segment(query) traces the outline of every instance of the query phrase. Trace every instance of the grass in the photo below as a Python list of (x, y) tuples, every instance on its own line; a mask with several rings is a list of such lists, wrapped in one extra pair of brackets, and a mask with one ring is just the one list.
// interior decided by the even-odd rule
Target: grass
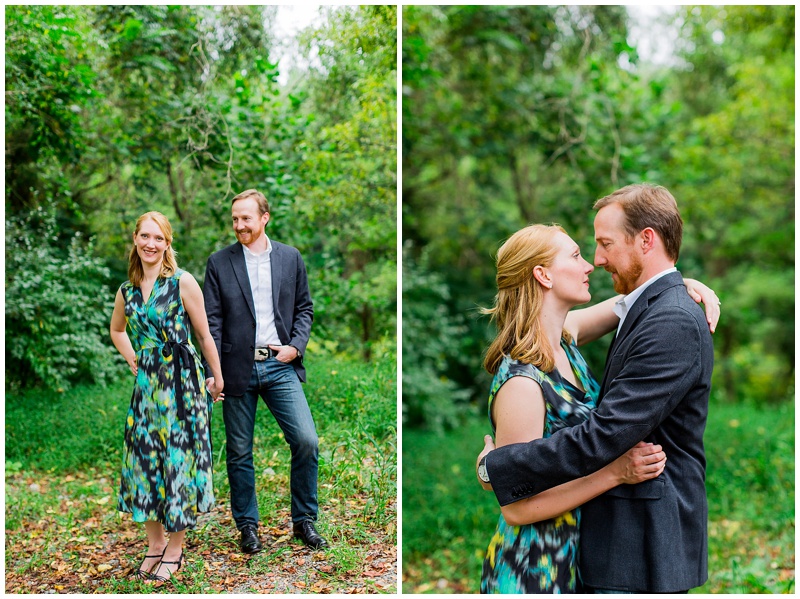
[[(794, 405), (766, 406), (712, 404), (705, 436), (707, 463), (707, 489), (709, 504), (709, 581), (695, 593), (794, 593)], [(482, 436), (490, 431), (484, 415), (473, 415), (463, 426), (442, 435), (420, 430), (403, 430), (403, 593), (478, 593), (483, 557), (499, 513), (493, 494), (481, 490), (474, 476), (474, 461), (483, 446)]]
[[(305, 387), (320, 439), (319, 482), (320, 519), (317, 527), (332, 545), (325, 552), (312, 552), (291, 537), (289, 480), (290, 454), (279, 428), (264, 404), (258, 409), (254, 447), (261, 530), (266, 550), (248, 558), (237, 551), (238, 535), (230, 515), (221, 406), (216, 405), (212, 418), (216, 507), (210, 514), (201, 516), (197, 528), (187, 534), (187, 560), (177, 580), (162, 586), (165, 591), (191, 593), (237, 592), (392, 593), (397, 591), (396, 576), (396, 368), (394, 355), (386, 355), (370, 364), (329, 357), (317, 357), (309, 363), (309, 382)], [(131, 381), (126, 378), (112, 387), (84, 386), (60, 393), (35, 390), (6, 395), (6, 592), (32, 592), (127, 593), (152, 592), (153, 588), (128, 577), (145, 552), (144, 529), (116, 511), (124, 420), (131, 392)]]

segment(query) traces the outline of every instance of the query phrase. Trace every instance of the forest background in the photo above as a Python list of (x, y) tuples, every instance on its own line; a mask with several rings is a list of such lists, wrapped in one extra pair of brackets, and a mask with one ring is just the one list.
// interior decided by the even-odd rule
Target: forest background
[[(402, 15), (403, 457), (403, 589), (407, 592), (477, 592), (483, 558), (499, 512), (493, 495), (479, 490), (473, 464), (490, 429), (485, 410), (490, 380), (481, 364), (494, 327), (477, 309), (491, 306), (495, 292), (494, 257), (501, 243), (513, 232), (533, 222), (559, 222), (577, 242), (590, 262), (594, 254), (592, 202), (623, 185), (643, 181), (665, 185), (677, 199), (685, 224), (679, 270), (710, 285), (722, 299), (722, 316), (714, 337), (716, 356), (709, 423), (706, 433), (710, 514), (710, 579), (700, 592), (794, 592), (794, 486), (795, 10), (793, 6), (679, 6), (651, 21), (641, 39), (652, 43), (667, 40), (672, 52), (656, 61), (640, 57), (631, 33), (634, 21), (622, 6), (405, 6)], [(599, 268), (591, 276), (593, 303), (613, 296), (610, 277)], [(602, 374), (608, 341), (592, 344), (584, 352), (595, 374)]]
[[(158, 209), (171, 219), (179, 265), (202, 282), (208, 255), (233, 242), (229, 200), (243, 189), (258, 188), (271, 201), (270, 237), (299, 248), (306, 263), (316, 315), (306, 358), (311, 373), (306, 390), (321, 438), (320, 502), (327, 511), (320, 524), (334, 546), (325, 563), (305, 559), (304, 572), (278, 582), (253, 574), (283, 557), (298, 567), (289, 535), (258, 559), (238, 563), (229, 520), (221, 417), (212, 420), (215, 445), (215, 481), (220, 509), (197, 539), (182, 591), (231, 590), (346, 592), (396, 589), (391, 572), (396, 554), (397, 96), (397, 12), (392, 6), (320, 7), (316, 21), (284, 44), (275, 6), (19, 6), (5, 7), (5, 143), (6, 591), (127, 592), (126, 569), (135, 565), (144, 533), (132, 526), (120, 537), (115, 495), (125, 412), (132, 382), (127, 367), (109, 341), (108, 328), (116, 288), (127, 279), (127, 262), (135, 220), (144, 212)], [(278, 539), (288, 519), (288, 449), (265, 408), (259, 417), (257, 470), (262, 473), (264, 524)], [(289, 53), (292, 66), (280, 71), (277, 63)], [(40, 430), (45, 422), (57, 427), (58, 436)]]

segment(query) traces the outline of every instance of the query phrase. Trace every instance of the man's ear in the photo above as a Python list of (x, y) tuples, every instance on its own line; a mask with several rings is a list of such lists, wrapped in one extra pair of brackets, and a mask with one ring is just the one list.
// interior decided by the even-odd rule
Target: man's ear
[(642, 240), (641, 242), (642, 252), (646, 254), (651, 251), (656, 247), (658, 240), (658, 236), (654, 229), (648, 227), (643, 230), (640, 234)]

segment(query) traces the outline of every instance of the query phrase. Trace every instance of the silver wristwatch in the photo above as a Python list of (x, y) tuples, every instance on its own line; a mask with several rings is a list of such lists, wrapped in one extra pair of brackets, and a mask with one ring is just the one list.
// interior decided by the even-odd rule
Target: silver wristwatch
[(486, 468), (486, 455), (480, 461), (478, 467), (477, 473), (480, 480), (485, 483), (489, 483), (490, 481), (487, 469)]

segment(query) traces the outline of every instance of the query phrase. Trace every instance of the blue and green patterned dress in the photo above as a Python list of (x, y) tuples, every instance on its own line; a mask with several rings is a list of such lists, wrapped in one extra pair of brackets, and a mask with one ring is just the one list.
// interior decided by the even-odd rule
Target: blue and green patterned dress
[(118, 505), (119, 511), (131, 513), (135, 522), (157, 521), (163, 524), (166, 531), (175, 532), (194, 527), (198, 513), (209, 512), (214, 503), (212, 472), (209, 408), (202, 365), (191, 340), (191, 324), (180, 297), (179, 281), (183, 271), (178, 270), (173, 277), (157, 279), (149, 298), (145, 301), (140, 288), (127, 281), (120, 286), (125, 302), (127, 332), (137, 356), (138, 372), (126, 421), (121, 484)]
[[(580, 510), (576, 509), (552, 519), (525, 526), (509, 526), (501, 515), (484, 560), (481, 587), (481, 593), (572, 593), (581, 592), (578, 562)], [(595, 407), (600, 388), (575, 344), (568, 344), (562, 339), (561, 345), (565, 350), (575, 376), (586, 391), (581, 390), (562, 377), (557, 369), (545, 374), (534, 366), (504, 357), (494, 377), (489, 398), (489, 412), (490, 422), (492, 404), (501, 386), (513, 376), (523, 376), (533, 379), (542, 389), (546, 410), (543, 436), (548, 437), (558, 430), (583, 423)]]

